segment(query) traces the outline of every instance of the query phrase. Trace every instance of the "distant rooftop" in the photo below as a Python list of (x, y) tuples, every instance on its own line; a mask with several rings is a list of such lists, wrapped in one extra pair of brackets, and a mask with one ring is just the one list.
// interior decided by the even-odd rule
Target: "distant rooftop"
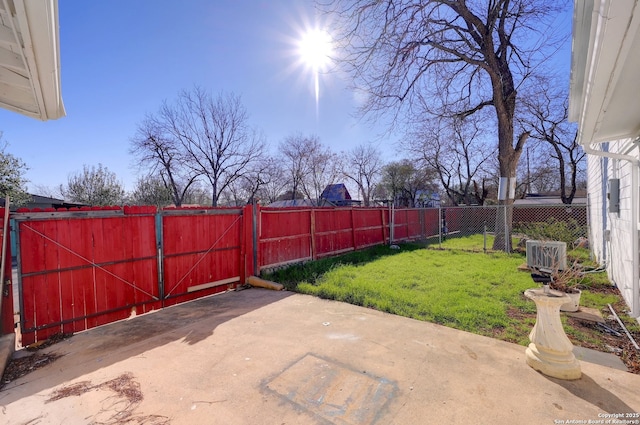
[[(551, 192), (533, 194), (527, 194), (524, 199), (516, 199), (514, 203), (516, 205), (554, 205), (563, 204), (560, 195), (560, 191), (553, 191)], [(577, 190), (575, 195), (572, 201), (572, 205), (586, 205), (587, 201), (586, 194), (586, 190)]]
[(325, 200), (336, 206), (345, 206), (360, 205), (361, 201), (357, 200), (353, 200), (345, 185), (341, 183), (337, 184), (333, 184), (327, 185), (321, 195), (321, 199)]

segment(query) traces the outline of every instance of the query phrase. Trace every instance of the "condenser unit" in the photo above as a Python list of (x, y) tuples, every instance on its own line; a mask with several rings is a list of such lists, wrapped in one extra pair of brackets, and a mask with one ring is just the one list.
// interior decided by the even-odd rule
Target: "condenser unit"
[(553, 270), (564, 270), (566, 267), (566, 242), (550, 241), (526, 240), (526, 254), (527, 264), (529, 268)]

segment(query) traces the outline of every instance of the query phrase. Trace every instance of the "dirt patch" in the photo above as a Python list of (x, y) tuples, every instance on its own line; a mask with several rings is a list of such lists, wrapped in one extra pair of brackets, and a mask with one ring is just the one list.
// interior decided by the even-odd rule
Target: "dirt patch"
[[(573, 344), (587, 348), (614, 354), (620, 358), (631, 373), (640, 374), (640, 351), (636, 349), (622, 328), (614, 318), (605, 315), (605, 324), (602, 326), (596, 323), (569, 317), (566, 323), (581, 334), (579, 338), (571, 334), (567, 335)], [(631, 333), (636, 342), (640, 340), (640, 332)]]
[(515, 320), (534, 319), (536, 318), (536, 313), (532, 313), (524, 312), (517, 308), (509, 306), (507, 309), (506, 313), (508, 317)]
[(82, 382), (75, 383), (56, 390), (54, 392), (50, 398), (46, 400), (46, 403), (59, 400), (65, 398), (73, 396), (79, 396), (89, 391), (93, 388), (89, 381), (80, 381)]
[(0, 384), (0, 388), (13, 381), (51, 363), (61, 356), (55, 353), (38, 353), (24, 357), (10, 360), (3, 374), (2, 381)]
[(45, 348), (72, 337), (74, 333), (57, 333), (48, 337), (47, 339), (36, 342), (25, 347), (26, 351), (37, 351)]
[[(578, 320), (573, 320), (573, 325), (585, 332), (590, 330), (600, 337), (599, 347), (592, 348), (604, 352), (612, 352), (620, 358), (631, 373), (640, 374), (640, 350), (636, 349), (624, 330), (613, 316), (608, 307), (604, 307), (601, 312), (605, 320), (606, 329), (591, 322), (586, 322)], [(640, 328), (635, 321), (635, 319), (629, 319), (624, 312), (626, 311), (628, 307), (622, 297), (617, 287), (610, 285), (595, 285), (587, 289), (590, 291), (618, 296), (618, 302), (612, 305), (617, 314), (627, 327), (630, 334), (637, 344), (640, 344)], [(584, 344), (578, 344), (582, 346), (588, 346)]]
[(133, 373), (127, 372), (115, 378), (99, 384), (93, 384), (89, 381), (82, 381), (59, 388), (53, 391), (46, 403), (54, 402), (69, 397), (79, 397), (89, 392), (101, 390), (108, 391), (108, 395), (102, 400), (102, 409), (91, 419), (90, 424), (109, 424), (114, 425), (131, 424), (164, 425), (170, 424), (170, 418), (160, 415), (144, 415), (136, 414), (136, 410), (144, 398), (140, 385), (134, 378)]
[[(59, 354), (51, 352), (52, 353), (37, 353), (17, 358), (12, 358), (7, 365), (4, 371), (0, 384), (0, 388), (15, 380), (51, 363), (60, 357)], [(39, 341), (26, 347), (25, 350), (31, 352), (35, 352), (51, 346), (59, 342), (70, 338), (74, 334), (70, 333), (57, 333), (50, 336), (48, 339)]]
[(120, 375), (116, 378), (97, 385), (91, 385), (91, 381), (83, 381), (56, 389), (47, 401), (47, 403), (71, 396), (79, 396), (92, 390), (97, 389), (108, 389), (116, 393), (116, 395), (125, 399), (130, 403), (138, 403), (143, 400), (143, 396), (140, 390), (140, 384), (133, 379), (133, 375), (129, 372)]

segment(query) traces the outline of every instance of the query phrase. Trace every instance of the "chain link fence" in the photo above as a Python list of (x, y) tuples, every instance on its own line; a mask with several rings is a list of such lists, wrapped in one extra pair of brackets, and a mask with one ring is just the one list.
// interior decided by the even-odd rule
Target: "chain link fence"
[(446, 248), (442, 242), (454, 238), (468, 237), (474, 235), (483, 235), (483, 250), (492, 249), (494, 239), (499, 238), (503, 241), (508, 240), (508, 229), (511, 228), (511, 244), (501, 244), (507, 252), (517, 249), (526, 239), (549, 240), (554, 240), (566, 242), (568, 248), (577, 244), (586, 245), (588, 236), (587, 205), (541, 205), (481, 206), (439, 207), (440, 226), (438, 235), (431, 235), (431, 240), (437, 237), (440, 245)]

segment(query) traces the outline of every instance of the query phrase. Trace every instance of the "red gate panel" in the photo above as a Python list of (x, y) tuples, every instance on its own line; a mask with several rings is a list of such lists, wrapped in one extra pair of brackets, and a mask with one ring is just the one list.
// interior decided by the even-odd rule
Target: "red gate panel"
[(162, 221), (163, 242), (164, 304), (170, 305), (226, 290), (231, 286), (242, 281), (243, 255), (243, 214), (241, 209), (184, 209), (164, 210)]
[[(122, 210), (54, 213), (35, 212), (16, 214), (19, 239), (19, 271), (22, 297), (21, 318), (22, 344), (26, 345), (58, 333), (75, 332), (128, 317), (134, 309), (138, 314), (161, 306), (157, 282), (157, 253), (156, 249), (154, 207), (133, 207)], [(147, 235), (137, 237), (131, 235)]]

